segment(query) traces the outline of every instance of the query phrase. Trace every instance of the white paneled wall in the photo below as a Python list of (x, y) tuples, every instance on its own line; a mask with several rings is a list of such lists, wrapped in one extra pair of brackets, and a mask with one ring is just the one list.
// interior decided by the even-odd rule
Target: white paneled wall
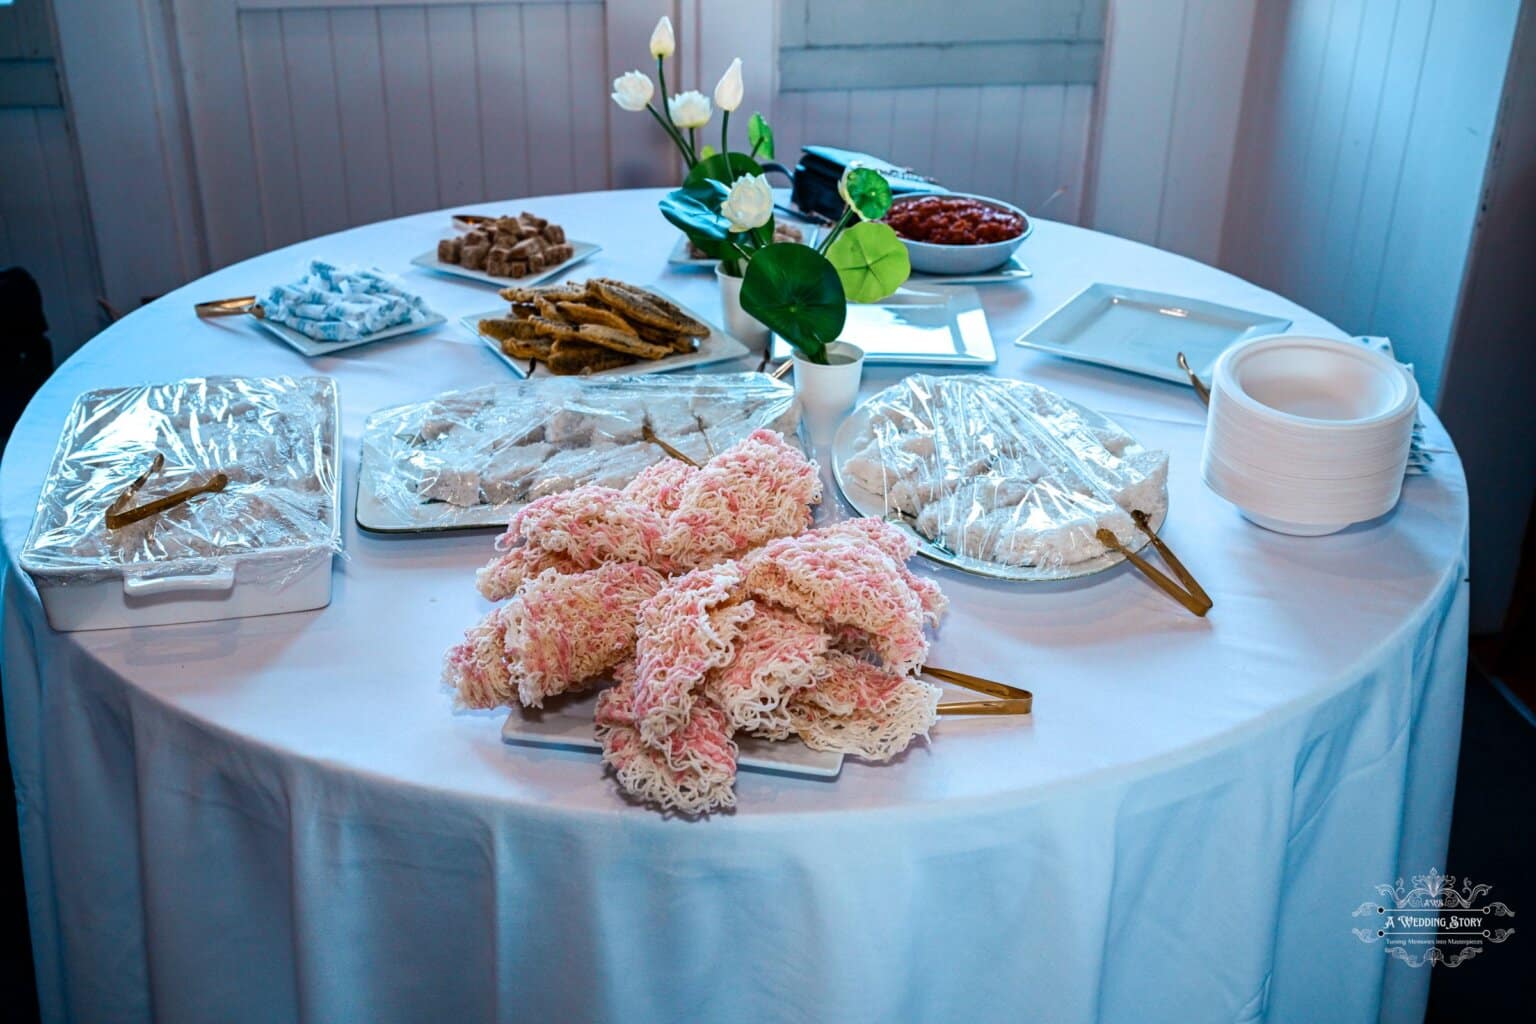
[[(339, 0), (177, 0), (188, 95), (212, 258), (215, 264), (362, 222), (491, 198), (604, 188), (610, 177), (603, 3), (358, 4)], [(251, 210), (230, 210), (230, 196), (251, 195)], [(229, 158), (246, 152), (250, 161)]]
[(1390, 335), (1401, 358), (1413, 362), (1427, 399), (1436, 397), (1458, 303), (1469, 244), (1476, 220), (1520, 0), (1483, 0), (1469, 4), (1435, 0), (1295, 0), (1288, 4), (1260, 4), (1241, 137), (1223, 239), (1222, 264), (1317, 311), (1350, 332)]
[(790, 166), (804, 143), (834, 145), (869, 152), (931, 175), (952, 189), (986, 194), (1009, 200), (1028, 210), (1036, 210), (1061, 186), (1068, 191), (1043, 212), (1048, 218), (1079, 222), (1094, 90), (1090, 85), (990, 85), (986, 86), (795, 92), (780, 94), (774, 112), (781, 156)]

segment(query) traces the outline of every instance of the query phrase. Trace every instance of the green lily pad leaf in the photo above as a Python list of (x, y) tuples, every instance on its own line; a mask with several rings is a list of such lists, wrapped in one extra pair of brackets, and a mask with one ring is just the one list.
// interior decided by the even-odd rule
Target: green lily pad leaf
[(891, 189), (884, 177), (878, 172), (868, 168), (855, 168), (849, 171), (844, 182), (844, 198), (861, 218), (868, 221), (878, 220), (886, 215), (892, 203)]
[(846, 319), (846, 300), (838, 272), (827, 259), (808, 246), (792, 243), (776, 243), (759, 250), (748, 264), (741, 290), (741, 302), (744, 310), (784, 338), (811, 362), (826, 363), (826, 346), (840, 335)]
[(749, 120), (748, 129), (748, 138), (753, 156), (759, 156), (765, 159), (771, 159), (775, 156), (774, 141), (774, 135), (771, 127), (767, 121), (760, 113), (754, 112)]
[(848, 299), (860, 303), (876, 302), (894, 293), (910, 276), (911, 269), (908, 251), (892, 228), (887, 224), (870, 221), (856, 224), (842, 232), (827, 250), (826, 256), (836, 270)]
[[(719, 258), (717, 252), (723, 248), (730, 229), (730, 222), (718, 212), (718, 202), (712, 206), (701, 195), (699, 190), (679, 189), (670, 193), (661, 200), (659, 205), (664, 218), (682, 230), (697, 245), (706, 251), (715, 250), (714, 258)], [(704, 195), (711, 194), (709, 190), (703, 190)]]

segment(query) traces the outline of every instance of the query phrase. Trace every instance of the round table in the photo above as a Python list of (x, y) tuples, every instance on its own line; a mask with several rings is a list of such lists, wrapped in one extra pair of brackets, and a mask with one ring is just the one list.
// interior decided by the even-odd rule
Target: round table
[[(408, 266), (449, 224), (433, 212), (314, 239), (226, 268), (130, 314), (71, 357), (30, 405), (5, 453), (0, 488), (7, 565), (3, 648), (6, 709), (42, 1005), (49, 1020), (968, 1020), (1418, 1020), (1429, 980), (1354, 936), (1352, 912), (1381, 884), (1444, 864), (1466, 658), (1466, 491), (1459, 463), (1437, 419), (1424, 410), (1434, 471), (1406, 481), (1400, 506), (1384, 518), (1317, 540), (1281, 536), (1250, 525), (1198, 479), (1203, 410), (1189, 389), (1021, 350), (1011, 341), (1091, 281), (1184, 294), (1294, 319), (1295, 329), (1338, 336), (1338, 329), (1267, 291), (1179, 256), (1071, 226), (1042, 222), (1020, 253), (1036, 277), (980, 287), (1000, 356), (994, 373), (1034, 381), (1104, 413), (1171, 457), (1168, 540), (1216, 601), (1209, 619), (1193, 618), (1125, 566), (1078, 582), (1020, 585), (969, 578), (915, 559), (953, 601), (933, 648), (934, 663), (1023, 684), (1036, 694), (1030, 719), (950, 719), (888, 766), (849, 762), (835, 781), (742, 772), (736, 812), (688, 822), (625, 803), (592, 754), (503, 745), (498, 714), (454, 714), (438, 683), (442, 652), (488, 609), (472, 581), (491, 548), (486, 533), (382, 538), (352, 525), (361, 424), (372, 410), (509, 377), (508, 369), (455, 319), (499, 304), (493, 289)], [(87, 388), (217, 374), (335, 376), (345, 429), (344, 542), (330, 607), (312, 612), (164, 627), (56, 634), (16, 561), (66, 409)], [(397, 270), (449, 323), (423, 334), (307, 361), (248, 322), (195, 320), (194, 301), (255, 292), (297, 276), (310, 257)], [(709, 316), (720, 310), (714, 276), (665, 263), (676, 236), (656, 212), (656, 190), (555, 196), (486, 206), (487, 213), (532, 209), (605, 249), (579, 272), (653, 283)], [(898, 380), (904, 368), (868, 368), (865, 394)]]

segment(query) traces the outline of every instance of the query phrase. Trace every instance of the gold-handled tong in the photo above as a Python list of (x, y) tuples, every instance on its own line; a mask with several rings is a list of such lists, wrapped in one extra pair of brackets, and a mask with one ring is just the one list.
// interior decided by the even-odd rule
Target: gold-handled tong
[(952, 702), (939, 704), (937, 710), (940, 715), (1026, 715), (1032, 713), (1033, 694), (1028, 690), (952, 670), (931, 666), (924, 666), (919, 671), (919, 675), (927, 675), (997, 699)]
[(642, 437), (645, 441), (657, 445), (670, 457), (698, 469), (699, 463), (666, 441), (657, 436), (649, 424), (642, 425)]
[(248, 314), (260, 318), (265, 317), (264, 309), (258, 301), (256, 296), (242, 296), (208, 301), (195, 304), (194, 309), (199, 318), (212, 318)]
[(1167, 545), (1151, 528), (1149, 516), (1143, 510), (1132, 510), (1131, 516), (1138, 528), (1144, 533), (1181, 582), (1175, 582), (1121, 542), (1113, 532), (1102, 527), (1096, 532), (1097, 539), (1107, 547), (1120, 553), (1139, 571), (1158, 587), (1196, 616), (1204, 617), (1213, 606), (1213, 601)]
[(225, 473), (219, 471), (205, 481), (185, 487), (165, 496), (128, 509), (128, 504), (150, 478), (160, 472), (164, 465), (164, 454), (157, 452), (149, 468), (132, 483), (107, 509), (105, 515), (106, 526), (110, 530), (119, 529), (166, 511), (202, 494), (220, 492), (228, 485), (229, 479)]

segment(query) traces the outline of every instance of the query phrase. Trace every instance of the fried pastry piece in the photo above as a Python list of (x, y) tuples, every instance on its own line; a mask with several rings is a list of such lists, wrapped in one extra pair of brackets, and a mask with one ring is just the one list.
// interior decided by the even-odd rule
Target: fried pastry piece
[(676, 353), (686, 353), (694, 351), (697, 347), (697, 341), (693, 336), (639, 324), (637, 330), (641, 339), (653, 344), (666, 346)]
[(577, 328), (573, 325), (551, 320), (541, 315), (535, 315), (528, 318), (526, 322), (532, 324), (537, 334), (556, 342), (585, 343), (581, 337)]
[(685, 312), (678, 306), (663, 296), (653, 292), (631, 288), (641, 294), (675, 321), (678, 326), (678, 333), (690, 336), (701, 336), (708, 333), (708, 327)]
[(502, 289), (498, 293), (503, 299), (516, 304), (532, 304), (540, 297), (552, 302), (583, 302), (590, 296), (586, 283), (567, 282), (557, 285), (539, 287), (535, 286), (514, 286)]
[(609, 327), (639, 338), (639, 332), (621, 316), (609, 310), (585, 303), (560, 302), (555, 304), (565, 320), (578, 324), (590, 324)]
[(579, 329), (582, 340), (591, 342), (613, 351), (646, 359), (659, 359), (674, 353), (670, 347), (651, 344), (642, 340), (636, 335), (597, 324), (582, 324)]
[(561, 339), (556, 341), (547, 364), (552, 372), (561, 375), (573, 375), (595, 372), (633, 363), (633, 357), (593, 344), (582, 341), (569, 341)]
[(677, 313), (670, 311), (656, 301), (659, 296), (619, 281), (603, 278), (593, 278), (587, 284), (603, 302), (631, 322), (698, 336), (709, 333), (705, 325), (681, 313), (676, 306), (660, 300)]

